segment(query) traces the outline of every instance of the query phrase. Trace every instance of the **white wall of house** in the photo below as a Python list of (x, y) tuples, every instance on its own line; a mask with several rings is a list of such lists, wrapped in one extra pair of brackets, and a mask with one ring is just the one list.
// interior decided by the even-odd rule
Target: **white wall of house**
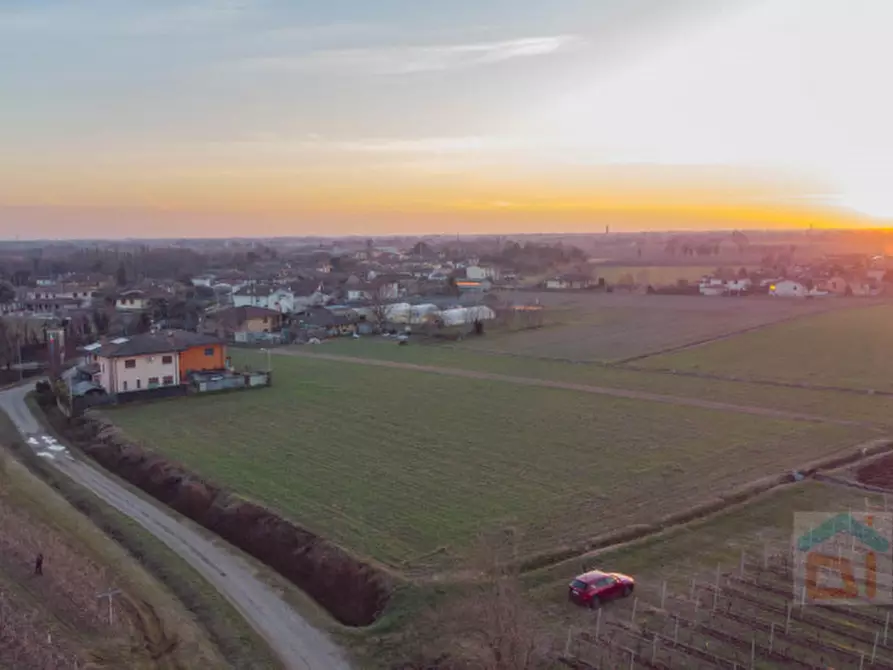
[(238, 307), (255, 306), (260, 307), (269, 308), (269, 296), (265, 295), (255, 295), (240, 293), (235, 293), (233, 296), (233, 306)]
[(173, 351), (168, 353), (116, 358), (95, 357), (100, 367), (98, 380), (108, 393), (118, 393), (149, 389), (154, 387), (155, 379), (157, 379), (157, 385), (161, 386), (179, 383), (179, 356)]
[(127, 296), (116, 299), (115, 308), (122, 311), (134, 311), (146, 309), (149, 301), (146, 298), (138, 296)]
[(304, 296), (293, 296), (293, 311), (302, 311), (302, 310), (312, 306), (322, 306), (328, 303), (332, 297), (320, 291), (314, 291), (312, 294)]
[(488, 266), (471, 265), (466, 268), (466, 277), (473, 280), (494, 279), (498, 278), (496, 269), (494, 267)]
[(806, 297), (809, 293), (804, 284), (791, 280), (783, 280), (774, 284), (774, 289), (770, 287), (770, 295), (781, 297)]
[(289, 290), (279, 289), (270, 294), (268, 301), (268, 308), (276, 310), (282, 313), (290, 313), (295, 311), (295, 295)]
[(295, 297), (292, 292), (284, 289), (279, 289), (267, 295), (254, 295), (242, 293), (233, 293), (233, 303), (234, 307), (255, 306), (275, 310), (284, 313), (293, 312), (295, 309)]

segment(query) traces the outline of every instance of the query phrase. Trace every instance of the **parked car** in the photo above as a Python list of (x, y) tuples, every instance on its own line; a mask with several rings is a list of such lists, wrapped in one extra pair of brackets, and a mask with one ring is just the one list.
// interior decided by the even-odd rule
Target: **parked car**
[(632, 577), (619, 573), (609, 573), (596, 570), (579, 575), (569, 583), (568, 590), (568, 596), (571, 601), (577, 604), (594, 608), (605, 602), (630, 595), (634, 591), (635, 581)]

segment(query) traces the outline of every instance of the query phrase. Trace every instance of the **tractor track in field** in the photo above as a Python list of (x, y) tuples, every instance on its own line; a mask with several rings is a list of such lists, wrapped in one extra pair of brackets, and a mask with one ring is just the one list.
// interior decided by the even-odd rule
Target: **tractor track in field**
[(334, 354), (317, 353), (292, 349), (271, 349), (274, 354), (398, 369), (480, 380), (489, 380), (528, 386), (566, 390), (612, 397), (731, 412), (776, 419), (859, 427), (870, 427), (880, 432), (881, 428), (869, 422), (854, 421), (798, 412), (679, 396), (600, 386), (509, 375), (474, 370), (470, 370)]

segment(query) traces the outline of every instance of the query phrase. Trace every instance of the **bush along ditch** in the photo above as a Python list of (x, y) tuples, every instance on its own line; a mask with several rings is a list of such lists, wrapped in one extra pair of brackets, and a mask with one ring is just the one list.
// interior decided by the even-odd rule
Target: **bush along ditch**
[(261, 506), (247, 501), (202, 479), (178, 464), (131, 442), (111, 423), (91, 415), (69, 419), (50, 406), (45, 412), (54, 428), (75, 446), (103, 466), (167, 505), (222, 537), (232, 544), (274, 569), (309, 595), (338, 621), (346, 626), (359, 627), (372, 624), (384, 610), (394, 586), (389, 575), (351, 555), (343, 549)]

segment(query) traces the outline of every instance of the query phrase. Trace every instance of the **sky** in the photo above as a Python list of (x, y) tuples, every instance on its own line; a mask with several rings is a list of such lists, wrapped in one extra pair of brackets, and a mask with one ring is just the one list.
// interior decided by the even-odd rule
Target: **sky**
[(883, 76), (884, 64), (893, 61), (893, 43), (886, 34), (893, 12), (888, 0), (275, 0), (2, 0), (0, 12), (0, 238), (40, 238), (467, 233), (663, 229), (888, 225), (893, 218), (893, 132), (893, 98)]

